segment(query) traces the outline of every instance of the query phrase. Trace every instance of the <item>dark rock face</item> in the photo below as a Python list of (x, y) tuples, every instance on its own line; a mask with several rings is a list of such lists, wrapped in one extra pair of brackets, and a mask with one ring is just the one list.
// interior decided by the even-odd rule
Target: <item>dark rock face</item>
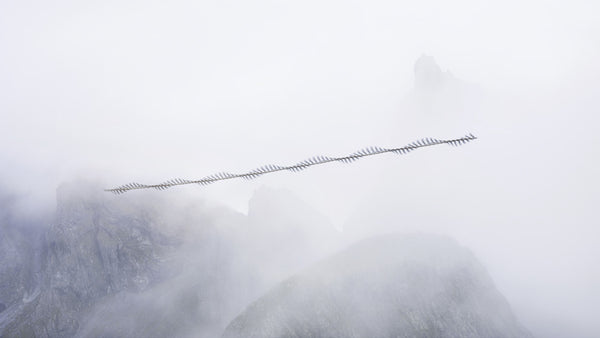
[(41, 237), (42, 232), (28, 219), (21, 219), (15, 216), (12, 211), (15, 206), (15, 198), (0, 191), (0, 336), (4, 337), (5, 328), (15, 320), (23, 311), (26, 302), (39, 293), (41, 262), (43, 247)]
[(0, 225), (0, 302), (8, 306), (20, 300), (26, 292), (26, 281), (30, 279), (30, 273), (27, 268), (30, 258), (28, 253), (31, 246), (21, 234), (9, 224), (5, 223)]
[(530, 335), (516, 320), (503, 296), (497, 291), (485, 270), (469, 252), (447, 238), (421, 235), (405, 236), (390, 235), (363, 241), (338, 254), (287, 280), (253, 303), (227, 327), (223, 337), (529, 337)]
[[(79, 318), (101, 298), (124, 290), (141, 291), (158, 280), (161, 254), (176, 244), (158, 230), (155, 219), (149, 215), (150, 208), (137, 208), (130, 204), (119, 205), (103, 198), (93, 191), (103, 192), (95, 187), (88, 190), (74, 189), (67, 184), (57, 191), (57, 208), (55, 224), (47, 229), (37, 243), (29, 243), (29, 247), (14, 248), (19, 239), (11, 238), (2, 247), (5, 251), (10, 249), (15, 272), (10, 265), (0, 273), (1, 278), (18, 278), (20, 270), (29, 271), (33, 266), (38, 268), (27, 276), (6, 284), (18, 298), (10, 299), (9, 305), (0, 318), (0, 334), (10, 337), (30, 336), (41, 337), (56, 337), (73, 336), (80, 326)], [(31, 260), (31, 248), (39, 247), (38, 260)]]
[(44, 227), (39, 236), (33, 237), (21, 227), (0, 221), (0, 302), (7, 306), (0, 314), (0, 337), (130, 337), (212, 337), (220, 335), (225, 327), (246, 305), (285, 278), (325, 255), (328, 249), (318, 245), (312, 239), (335, 236), (336, 232), (324, 218), (287, 192), (261, 189), (252, 200), (248, 217), (225, 208), (208, 208), (200, 201), (180, 200), (162, 195), (115, 196), (104, 193), (100, 187), (81, 184), (62, 185), (57, 192), (57, 209), (50, 226)]

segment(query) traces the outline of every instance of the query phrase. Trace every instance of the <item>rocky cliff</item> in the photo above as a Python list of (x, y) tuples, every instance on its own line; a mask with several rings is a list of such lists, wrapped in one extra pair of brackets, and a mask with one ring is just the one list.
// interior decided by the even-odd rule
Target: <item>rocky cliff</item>
[[(64, 185), (57, 191), (57, 212), (52, 226), (35, 228), (42, 234), (37, 238), (25, 234), (18, 238), (4, 237), (3, 250), (15, 248), (5, 256), (20, 270), (28, 271), (38, 265), (36, 273), (21, 277), (3, 266), (2, 278), (21, 278), (14, 283), (9, 284), (17, 296), (12, 298), (2, 297), (9, 302), (4, 318), (0, 318), (1, 336), (36, 337), (61, 337), (74, 335), (80, 325), (80, 317), (102, 297), (127, 290), (140, 291), (159, 280), (162, 256), (177, 245), (176, 239), (167, 235), (160, 229), (149, 205), (141, 206), (130, 203), (117, 203), (98, 195), (95, 188), (81, 189), (71, 185)], [(27, 243), (27, 247), (14, 247), (22, 242)], [(23, 230), (21, 225), (12, 225), (13, 229)]]
[[(217, 206), (210, 206), (199, 200), (166, 195), (140, 194), (128, 196), (115, 196), (104, 193), (99, 186), (79, 182), (61, 186), (57, 191), (56, 215), (48, 220), (49, 226), (26, 227), (7, 215), (0, 217), (0, 283), (0, 337), (138, 336), (153, 337), (176, 336), (212, 337), (220, 334), (229, 321), (251, 301), (283, 279), (333, 249), (314, 245), (316, 239), (330, 239), (337, 234), (323, 217), (288, 192), (269, 189), (260, 189), (252, 199), (248, 216)], [(10, 202), (4, 202), (5, 210)]]

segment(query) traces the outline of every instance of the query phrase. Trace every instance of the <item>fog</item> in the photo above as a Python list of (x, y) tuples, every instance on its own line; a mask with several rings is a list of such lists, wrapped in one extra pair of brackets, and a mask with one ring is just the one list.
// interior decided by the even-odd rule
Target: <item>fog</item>
[[(198, 1), (84, 1), (3, 1), (0, 7), (0, 179), (12, 202), (3, 202), (3, 213), (49, 225), (56, 205), (56, 189), (62, 182), (101, 181), (98, 191), (131, 182), (158, 183), (173, 178), (197, 179), (220, 171), (242, 172), (267, 164), (292, 164), (314, 155), (345, 155), (367, 146), (399, 147), (422, 137), (455, 138), (472, 132), (479, 139), (461, 147), (436, 146), (400, 156), (390, 154), (367, 158), (350, 165), (334, 163), (297, 173), (274, 173), (251, 181), (231, 180), (204, 187), (191, 185), (173, 188), (167, 192), (153, 191), (101, 196), (113, 204), (167, 193), (174, 206), (184, 199), (206, 201), (251, 219), (248, 203), (260, 188), (286, 190), (319, 212), (348, 242), (387, 232), (422, 232), (448, 235), (470, 249), (481, 261), (521, 322), (537, 337), (598, 337), (600, 329), (594, 310), (600, 299), (600, 236), (596, 209), (600, 180), (597, 175), (600, 113), (600, 25), (596, 18), (600, 5), (592, 1), (508, 1), (496, 4), (471, 1), (362, 1)], [(440, 68), (439, 79), (424, 85), (419, 84), (416, 60), (428, 60), (426, 69)], [(323, 239), (334, 250), (340, 243)]]

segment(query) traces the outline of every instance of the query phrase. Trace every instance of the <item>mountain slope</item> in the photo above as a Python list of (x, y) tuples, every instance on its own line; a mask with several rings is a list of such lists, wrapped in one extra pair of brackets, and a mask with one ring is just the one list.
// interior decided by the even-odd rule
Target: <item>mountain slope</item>
[(518, 323), (505, 299), (495, 288), (491, 279), (485, 270), (470, 252), (445, 237), (421, 235), (388, 235), (359, 242), (342, 252), (283, 282), (252, 304), (227, 326), (223, 337), (530, 337), (529, 333)]

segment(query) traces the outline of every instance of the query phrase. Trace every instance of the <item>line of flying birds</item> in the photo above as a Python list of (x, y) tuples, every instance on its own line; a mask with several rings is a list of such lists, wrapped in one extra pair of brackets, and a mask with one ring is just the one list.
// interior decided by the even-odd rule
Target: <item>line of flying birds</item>
[(238, 178), (249, 179), (254, 179), (260, 176), (271, 173), (281, 171), (289, 171), (296, 172), (301, 171), (309, 167), (334, 162), (351, 163), (361, 158), (386, 153), (405, 154), (420, 148), (443, 144), (447, 144), (453, 146), (459, 146), (478, 138), (472, 134), (468, 134), (460, 138), (445, 140), (430, 138), (421, 139), (399, 148), (393, 148), (371, 147), (365, 148), (346, 156), (339, 157), (317, 156), (307, 159), (296, 164), (287, 166), (273, 165), (266, 165), (245, 173), (238, 174), (223, 172), (215, 174), (196, 180), (189, 180), (178, 178), (169, 180), (165, 182), (157, 184), (150, 184), (130, 183), (114, 188), (104, 190), (117, 194), (121, 194), (131, 190), (150, 189), (164, 190), (174, 186), (193, 184), (206, 185), (220, 181)]

